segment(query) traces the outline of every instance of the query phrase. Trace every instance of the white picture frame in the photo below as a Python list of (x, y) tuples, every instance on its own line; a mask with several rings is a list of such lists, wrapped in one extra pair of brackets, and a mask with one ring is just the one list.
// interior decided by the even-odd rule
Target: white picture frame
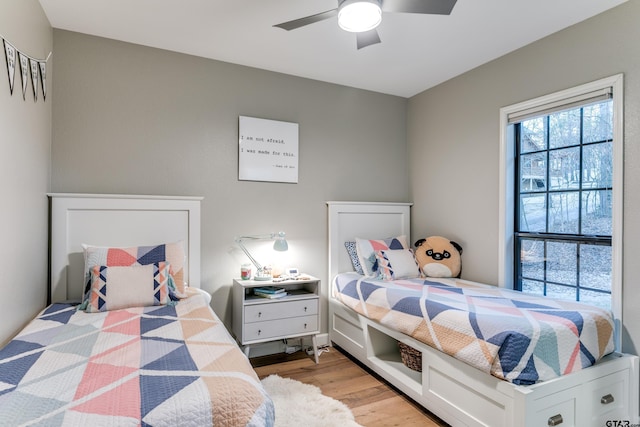
[(266, 181), (271, 182), (298, 183), (299, 125), (295, 123), (243, 116), (239, 116), (239, 155), (238, 180), (249, 181)]

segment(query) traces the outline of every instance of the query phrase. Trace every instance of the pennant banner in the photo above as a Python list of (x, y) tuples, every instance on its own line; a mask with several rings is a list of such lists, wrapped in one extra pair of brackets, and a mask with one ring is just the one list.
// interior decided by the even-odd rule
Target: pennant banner
[(30, 76), (28, 69), (29, 65), (29, 59), (25, 54), (19, 53), (21, 76), (23, 100), (26, 100), (26, 95), (27, 87)]
[(38, 62), (35, 60), (30, 58), (31, 77), (32, 81), (33, 93), (34, 97), (34, 101), (37, 101), (38, 76)]
[(42, 87), (43, 101), (46, 101), (46, 62), (39, 62), (40, 74), (41, 83)]
[(42, 92), (43, 101), (46, 101), (46, 64), (51, 54), (48, 55), (46, 59), (42, 60), (34, 58), (19, 51), (8, 41), (0, 36), (3, 42), (9, 82), (10, 92), (12, 96), (14, 87), (16, 70), (17, 65), (19, 62), (22, 87), (23, 100), (26, 100), (26, 93), (29, 80), (32, 86), (34, 99), (37, 103), (38, 93), (38, 81), (40, 81)]
[(4, 40), (5, 52), (8, 73), (10, 89), (10, 93), (13, 94), (14, 80), (15, 75), (16, 59), (16, 49), (6, 40)]

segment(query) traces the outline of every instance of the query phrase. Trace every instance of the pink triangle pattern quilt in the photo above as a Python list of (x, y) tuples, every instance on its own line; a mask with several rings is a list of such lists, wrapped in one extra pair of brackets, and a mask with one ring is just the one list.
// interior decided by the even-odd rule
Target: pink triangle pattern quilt
[(273, 404), (247, 359), (201, 295), (193, 294), (175, 305), (139, 307), (96, 313), (86, 313), (69, 304), (54, 304), (48, 307), (0, 351), (0, 425), (15, 426), (127, 426), (273, 426), (275, 414)]
[(398, 331), (496, 377), (515, 384), (528, 385), (558, 377), (589, 367), (614, 350), (614, 322), (610, 312), (600, 308), (577, 302), (559, 300), (526, 294), (511, 290), (452, 279), (413, 279), (389, 281), (378, 280), (352, 273), (343, 273), (334, 278), (334, 296), (345, 305), (360, 314), (390, 328)]

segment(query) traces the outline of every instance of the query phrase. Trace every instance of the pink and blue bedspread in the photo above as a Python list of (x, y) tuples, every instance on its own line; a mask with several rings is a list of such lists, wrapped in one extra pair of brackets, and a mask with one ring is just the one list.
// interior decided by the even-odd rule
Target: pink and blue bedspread
[(127, 426), (272, 426), (274, 422), (274, 407), (254, 371), (221, 322), (212, 312), (201, 295), (193, 295), (174, 306), (139, 307), (100, 313), (85, 313), (68, 304), (54, 304), (46, 309), (0, 352), (0, 426), (36, 425), (41, 426)]
[(391, 282), (366, 278), (354, 272), (337, 275), (334, 281), (334, 296), (344, 304), (360, 314), (411, 337), (498, 378), (517, 384), (527, 385), (550, 379), (589, 367), (614, 349), (613, 335), (614, 322), (610, 313), (605, 310), (577, 302), (561, 301), (500, 288), (451, 279), (418, 279), (398, 280)]

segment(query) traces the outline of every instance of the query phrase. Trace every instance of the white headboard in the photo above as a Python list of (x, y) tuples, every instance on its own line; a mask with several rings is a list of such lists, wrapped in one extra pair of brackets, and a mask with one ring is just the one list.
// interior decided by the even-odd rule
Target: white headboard
[(84, 261), (82, 244), (123, 247), (134, 246), (147, 246), (183, 240), (187, 258), (185, 266), (185, 280), (191, 286), (200, 288), (200, 207), (201, 197), (180, 197), (54, 193), (48, 194), (50, 202), (50, 302), (56, 302), (81, 299), (84, 279)]
[(412, 203), (360, 202), (350, 202), (328, 201), (329, 255), (329, 281), (333, 279), (338, 273), (353, 271), (351, 262), (344, 245), (345, 241), (352, 241), (356, 238), (382, 239), (405, 234), (410, 240), (410, 208)]

